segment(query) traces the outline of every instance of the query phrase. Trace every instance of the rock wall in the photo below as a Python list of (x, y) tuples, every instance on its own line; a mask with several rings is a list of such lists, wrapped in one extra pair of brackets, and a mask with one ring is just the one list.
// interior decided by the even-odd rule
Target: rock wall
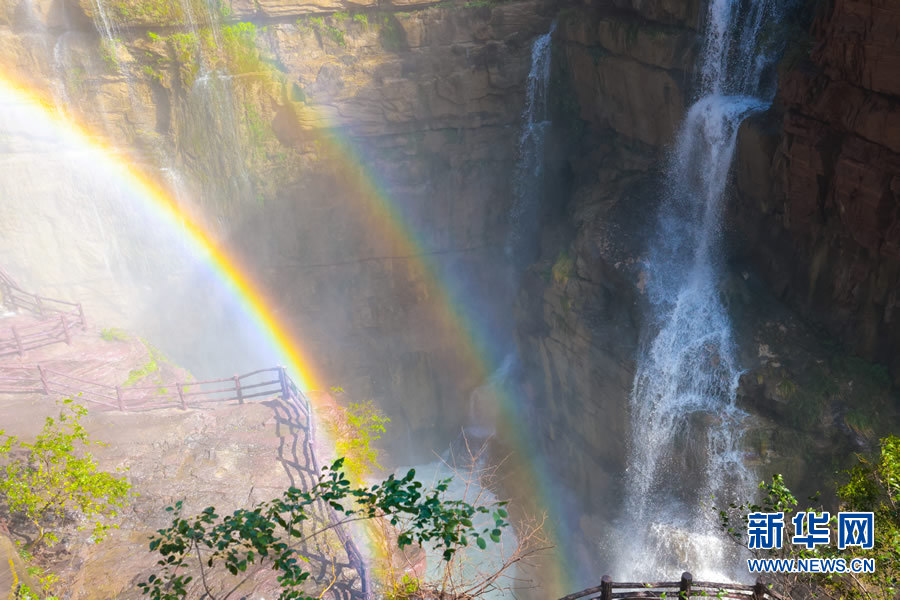
[(566, 535), (567, 557), (581, 562), (571, 567), (584, 581), (568, 582), (568, 589), (596, 584), (596, 571), (612, 563), (610, 534), (622, 500), (622, 483), (629, 440), (628, 396), (631, 388), (642, 315), (640, 304), (643, 287), (640, 260), (643, 249), (642, 235), (656, 207), (655, 183), (664, 146), (670, 142), (687, 103), (700, 3), (621, 2), (611, 4), (587, 3), (561, 11), (555, 38), (551, 97), (555, 103), (551, 151), (560, 153), (547, 199), (540, 258), (527, 272), (518, 298), (518, 336), (525, 403), (528, 407), (534, 455), (545, 459), (553, 480), (547, 483), (561, 504), (556, 525)]
[[(553, 3), (531, 0), (520, 2), (447, 2), (427, 7), (414, 4), (241, 2), (213, 4), (159, 0), (80, 2), (7, 0), (0, 25), (3, 71), (41, 90), (158, 180), (177, 172), (178, 181), (163, 181), (187, 208), (203, 213), (216, 238), (233, 250), (274, 301), (279, 316), (314, 357), (324, 386), (341, 385), (356, 399), (372, 398), (395, 419), (395, 427), (418, 437), (451, 430), (464, 419), (469, 393), (482, 381), (443, 299), (445, 283), (453, 280), (462, 295), (489, 315), (504, 304), (476, 295), (503, 278), (496, 251), (504, 239), (518, 132), (533, 37), (549, 29)], [(227, 310), (208, 300), (206, 284), (196, 291), (196, 267), (147, 264), (148, 248), (60, 239), (68, 224), (62, 216), (39, 237), (23, 223), (5, 240), (4, 253), (14, 259), (8, 267), (33, 288), (84, 301), (99, 321), (140, 330), (198, 373), (246, 368), (251, 339), (228, 339)], [(124, 284), (143, 291), (137, 310), (133, 290), (116, 290)], [(116, 270), (103, 257), (123, 256)], [(184, 307), (213, 304), (202, 314)], [(45, 257), (39, 268), (34, 262), (38, 246)]]
[[(749, 413), (744, 422), (745, 461), (763, 479), (778, 471), (802, 494), (820, 489), (856, 450), (869, 449), (898, 422), (896, 395), (884, 368), (862, 359), (894, 360), (891, 310), (898, 287), (892, 249), (898, 238), (893, 222), (897, 209), (889, 82), (881, 70), (892, 68), (897, 39), (889, 7), (838, 1), (832, 14), (815, 25), (821, 40), (811, 56), (822, 66), (796, 61), (797, 47), (810, 39), (798, 34), (781, 67), (776, 108), (743, 124), (733, 170), (735, 187), (729, 207), (728, 266), (719, 287), (731, 313), (743, 375), (738, 401)], [(630, 433), (628, 409), (635, 360), (643, 331), (645, 273), (641, 266), (661, 190), (665, 152), (688, 105), (701, 16), (699, 3), (585, 3), (561, 12), (555, 43), (554, 129), (565, 159), (559, 166), (559, 187), (548, 195), (541, 258), (529, 271), (519, 297), (518, 339), (536, 456), (549, 456), (554, 489), (566, 489), (560, 523), (585, 574), (611, 563), (609, 535), (622, 504), (622, 485)]]
[(889, 366), (895, 381), (900, 381), (900, 362), (896, 350), (900, 341), (900, 326), (896, 315), (900, 285), (900, 105), (900, 86), (897, 75), (900, 64), (900, 8), (889, 2), (836, 0), (830, 8), (822, 7), (811, 34), (797, 38), (786, 54), (775, 109), (746, 123), (741, 133), (736, 172), (737, 199), (731, 205), (733, 229), (740, 235), (735, 252), (748, 260), (777, 295), (802, 312), (811, 323), (822, 326), (860, 356)]

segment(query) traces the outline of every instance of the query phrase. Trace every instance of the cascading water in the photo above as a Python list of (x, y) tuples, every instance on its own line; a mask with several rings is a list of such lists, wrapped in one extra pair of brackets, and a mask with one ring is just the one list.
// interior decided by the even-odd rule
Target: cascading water
[(548, 112), (548, 97), (551, 66), (551, 38), (556, 26), (555, 20), (547, 33), (538, 37), (532, 45), (531, 66), (528, 77), (526, 104), (522, 117), (523, 124), (518, 146), (518, 157), (513, 180), (514, 201), (510, 214), (510, 228), (505, 248), (507, 256), (516, 257), (526, 241), (530, 240), (537, 227), (536, 211), (539, 203), (544, 165), (544, 141), (550, 124)]
[(699, 73), (698, 98), (689, 110), (677, 136), (668, 167), (666, 193), (648, 255), (650, 321), (655, 331), (640, 354), (632, 392), (632, 439), (626, 483), (624, 542), (620, 545), (618, 578), (674, 577), (687, 568), (700, 577), (729, 577), (733, 557), (718, 535), (708, 498), (739, 489), (748, 496), (752, 475), (741, 460), (740, 435), (743, 412), (734, 404), (740, 370), (736, 359), (729, 317), (720, 295), (722, 219), (725, 189), (740, 122), (749, 114), (766, 108), (771, 97), (770, 66), (777, 50), (760, 42), (763, 24), (778, 18), (776, 0), (712, 0), (709, 6)]

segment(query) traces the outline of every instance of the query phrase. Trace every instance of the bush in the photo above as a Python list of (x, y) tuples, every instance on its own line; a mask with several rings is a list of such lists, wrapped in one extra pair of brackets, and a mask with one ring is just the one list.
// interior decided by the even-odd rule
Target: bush
[[(808, 597), (811, 591), (814, 596), (848, 600), (894, 600), (900, 588), (900, 437), (890, 436), (881, 440), (880, 453), (874, 457), (857, 456), (857, 465), (845, 474), (845, 480), (836, 487), (841, 511), (862, 512), (873, 512), (875, 520), (875, 547), (868, 550), (854, 546), (839, 551), (833, 539), (827, 544), (810, 550), (789, 543), (794, 531), (788, 512), (822, 512), (822, 506), (797, 511), (798, 502), (784, 482), (781, 475), (774, 475), (771, 482), (762, 482), (759, 488), (765, 493), (761, 504), (747, 503), (741, 504), (731, 503), (727, 509), (717, 509), (722, 530), (728, 538), (747, 548), (747, 514), (753, 512), (785, 512), (784, 543), (782, 548), (774, 550), (750, 550), (753, 555), (787, 559), (810, 558), (853, 558), (874, 559), (874, 573), (836, 574), (777, 574), (774, 579), (779, 591), (790, 597)], [(830, 525), (833, 530), (838, 517), (832, 516)], [(817, 502), (817, 498), (810, 498), (810, 502)]]
[(12, 515), (21, 515), (37, 528), (38, 534), (25, 546), (29, 551), (43, 544), (51, 545), (58, 540), (57, 534), (50, 527), (61, 521), (70, 511), (89, 521), (94, 540), (99, 542), (111, 526), (104, 523), (103, 519), (115, 516), (127, 501), (131, 487), (124, 477), (101, 471), (89, 448), (103, 443), (91, 440), (80, 422), (88, 410), (69, 399), (61, 402), (62, 409), (58, 418), (47, 417), (42, 431), (32, 443), (21, 442), (14, 436), (8, 436), (0, 446), (0, 456), (12, 458), (3, 470), (0, 491)]
[[(357, 487), (351, 485), (343, 470), (343, 458), (323, 470), (312, 490), (305, 491), (292, 487), (276, 499), (259, 503), (250, 509), (240, 509), (221, 517), (213, 506), (190, 518), (181, 517), (181, 501), (166, 509), (174, 515), (171, 525), (151, 538), (149, 550), (160, 554), (157, 571), (138, 586), (154, 600), (180, 600), (191, 597), (225, 599), (235, 594), (262, 569), (267, 568), (277, 574), (281, 589), (280, 600), (303, 598), (302, 586), (311, 576), (310, 560), (299, 548), (329, 531), (353, 521), (386, 521), (397, 530), (397, 545), (401, 548), (412, 544), (429, 545), (442, 552), (443, 560), (450, 560), (460, 547), (467, 546), (471, 539), (482, 549), (486, 547), (486, 538), (498, 543), (502, 527), (506, 527), (504, 503), (495, 504), (495, 519), (485, 528), (474, 527), (473, 520), (478, 513), (489, 514), (490, 508), (444, 498), (450, 480), (442, 480), (430, 491), (416, 479), (413, 469), (400, 479), (392, 475), (378, 485)], [(327, 525), (314, 523), (314, 505), (325, 502), (341, 517)], [(236, 584), (222, 581), (225, 572), (240, 578)], [(197, 587), (189, 585), (199, 576)]]

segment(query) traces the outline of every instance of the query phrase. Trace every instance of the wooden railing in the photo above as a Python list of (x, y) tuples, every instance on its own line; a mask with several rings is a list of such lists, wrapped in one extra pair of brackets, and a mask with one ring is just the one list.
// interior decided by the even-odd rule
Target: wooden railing
[(26, 351), (61, 342), (71, 344), (72, 330), (78, 326), (85, 330), (87, 325), (83, 309), (80, 303), (73, 303), (54, 299), (27, 292), (21, 289), (9, 275), (0, 268), (0, 292), (3, 304), (12, 310), (26, 310), (38, 316), (41, 320), (33, 325), (22, 327), (11, 326), (8, 330), (0, 332), (0, 357), (15, 354), (23, 356)]
[(753, 585), (694, 581), (690, 572), (684, 572), (679, 582), (613, 582), (610, 576), (602, 577), (600, 585), (565, 596), (559, 600), (577, 600), (581, 599), (598, 600), (644, 600), (648, 599), (663, 600), (689, 599), (697, 597), (739, 600), (786, 600), (781, 595), (771, 590), (764, 580), (760, 579)]
[(283, 367), (263, 369), (232, 377), (212, 380), (175, 382), (164, 384), (127, 386), (114, 386), (94, 382), (39, 365), (29, 366), (5, 366), (0, 366), (0, 394), (36, 394), (69, 396), (108, 408), (124, 411), (140, 411), (176, 407), (184, 409), (215, 403), (235, 401), (239, 404), (254, 398), (279, 396), (286, 401), (293, 401), (309, 415), (308, 401), (298, 389)]
[[(140, 386), (112, 386), (77, 377), (35, 364), (31, 366), (0, 366), (0, 394), (35, 394), (68, 396), (107, 408), (123, 411), (139, 411), (176, 407), (183, 409), (237, 400), (238, 405), (255, 398), (278, 397), (305, 415), (305, 440), (314, 473), (320, 472), (315, 446), (315, 422), (309, 401), (281, 366), (220, 379)], [(17, 353), (21, 357), (25, 351), (61, 341), (71, 342), (70, 328), (78, 326), (87, 329), (82, 305), (43, 297), (23, 291), (4, 270), (0, 267), (0, 292), (3, 304), (13, 310), (29, 310), (42, 318), (42, 322), (32, 326), (10, 329), (11, 337), (4, 339), (0, 333), (0, 356)], [(348, 556), (349, 563), (360, 574), (361, 598), (368, 598), (370, 586), (368, 571), (360, 551), (344, 527), (338, 526), (335, 531)], [(335, 524), (339, 519), (333, 508), (328, 506), (329, 516)]]

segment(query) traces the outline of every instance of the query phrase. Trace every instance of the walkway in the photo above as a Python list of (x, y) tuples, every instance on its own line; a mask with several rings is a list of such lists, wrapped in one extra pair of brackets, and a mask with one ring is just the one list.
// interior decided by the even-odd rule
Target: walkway
[[(92, 381), (89, 374), (77, 376), (43, 364), (23, 365), (20, 361), (31, 350), (57, 343), (71, 344), (75, 336), (82, 335), (87, 328), (81, 305), (42, 297), (24, 291), (0, 268), (0, 292), (3, 304), (12, 311), (29, 313), (32, 318), (27, 327), (0, 328), (0, 356), (18, 356), (16, 364), (0, 362), (0, 394), (37, 394), (62, 398), (75, 396), (99, 409), (132, 412), (170, 408), (191, 409), (226, 403), (262, 402), (274, 410), (279, 425), (288, 428), (289, 435), (282, 437), (278, 450), (278, 459), (288, 476), (292, 486), (310, 490), (321, 471), (315, 448), (315, 421), (309, 400), (296, 385), (284, 367), (278, 366), (215, 380), (197, 381), (188, 380), (128, 387)], [(366, 566), (359, 549), (343, 526), (334, 529), (343, 552), (333, 552), (334, 548), (312, 548), (308, 556), (319, 571), (312, 574), (318, 583), (332, 584), (328, 591), (337, 600), (368, 600), (371, 589)], [(338, 517), (334, 510), (323, 501), (314, 506), (316, 521), (333, 523)]]

